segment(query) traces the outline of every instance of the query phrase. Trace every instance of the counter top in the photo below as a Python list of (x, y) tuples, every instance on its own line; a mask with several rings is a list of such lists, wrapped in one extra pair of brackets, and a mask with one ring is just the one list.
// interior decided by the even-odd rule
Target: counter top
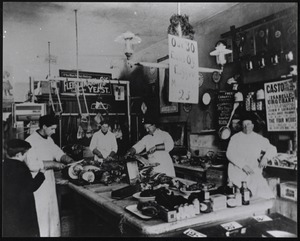
[(178, 230), (185, 229), (189, 227), (195, 227), (221, 221), (230, 220), (243, 217), (249, 217), (255, 215), (263, 214), (273, 206), (274, 201), (273, 199), (267, 200), (263, 199), (253, 198), (250, 205), (248, 206), (235, 207), (234, 209), (230, 208), (205, 214), (200, 214), (195, 217), (169, 223), (162, 221), (164, 220), (158, 219), (142, 220), (131, 213), (125, 210), (125, 207), (138, 203), (138, 201), (131, 196), (120, 200), (111, 199), (111, 191), (129, 185), (124, 183), (117, 183), (106, 186), (102, 184), (95, 184), (83, 186), (78, 186), (56, 175), (57, 179), (57, 184), (66, 185), (72, 190), (89, 202), (93, 203), (96, 208), (104, 211), (109, 214), (113, 218), (119, 220), (120, 224), (125, 224), (136, 231), (137, 235), (146, 236), (164, 236), (164, 234)]

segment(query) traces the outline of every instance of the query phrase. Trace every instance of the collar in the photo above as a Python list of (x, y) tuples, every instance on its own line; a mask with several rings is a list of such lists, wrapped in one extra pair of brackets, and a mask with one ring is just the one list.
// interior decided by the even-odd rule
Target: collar
[(36, 130), (36, 131), (39, 135), (40, 136), (44, 139), (47, 139), (47, 136), (45, 136), (41, 134), (40, 134), (39, 130)]

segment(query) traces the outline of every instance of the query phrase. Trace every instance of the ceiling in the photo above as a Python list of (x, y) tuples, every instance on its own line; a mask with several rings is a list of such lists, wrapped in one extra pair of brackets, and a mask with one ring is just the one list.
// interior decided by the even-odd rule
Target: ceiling
[(64, 2), (3, 2), (3, 22), (4, 38), (11, 38), (10, 45), (14, 44), (11, 41), (18, 41), (17, 45), (22, 46), (26, 45), (25, 39), (22, 44), (22, 40), (27, 35), (31, 34), (32, 38), (38, 38), (40, 42), (43, 42), (43, 46), (36, 50), (37, 57), (42, 51), (47, 52), (47, 42), (51, 41), (51, 48), (56, 48), (57, 53), (67, 52), (74, 53), (74, 49), (76, 38), (75, 9), (77, 9), (77, 22), (79, 49), (79, 56), (103, 56), (118, 57), (123, 56), (123, 46), (113, 41), (115, 38), (126, 31), (130, 31), (137, 35), (142, 39), (141, 43), (135, 46), (135, 51), (138, 51), (167, 38), (167, 31), (169, 24), (169, 20), (172, 15), (177, 13), (180, 7), (180, 14), (185, 14), (189, 16), (189, 20), (192, 26), (217, 14), (239, 3), (213, 2), (195, 2), (189, 3), (163, 2)]

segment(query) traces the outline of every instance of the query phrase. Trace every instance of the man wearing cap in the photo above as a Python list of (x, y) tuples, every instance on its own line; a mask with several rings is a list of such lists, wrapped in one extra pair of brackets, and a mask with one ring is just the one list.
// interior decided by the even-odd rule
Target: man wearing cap
[(33, 193), (41, 186), (45, 179), (44, 170), (39, 170), (36, 176), (33, 178), (29, 170), (24, 161), (31, 146), (28, 142), (20, 139), (13, 139), (7, 142), (6, 157), (2, 164), (3, 197), (2, 202), (2, 235), (5, 237), (38, 237), (40, 236), (36, 210), (35, 202)]
[(228, 168), (228, 175), (229, 181), (232, 181), (236, 186), (241, 187), (241, 182), (245, 180), (253, 196), (263, 197), (264, 198), (274, 198), (274, 195), (268, 185), (266, 180), (262, 174), (262, 169), (267, 166), (267, 161), (277, 155), (277, 150), (275, 146), (271, 145), (268, 139), (253, 131), (255, 121), (255, 117), (250, 114), (244, 114), (241, 119), (242, 123), (242, 130), (231, 137), (227, 150), (226, 155), (229, 161)]
[(132, 155), (143, 152), (144, 149), (146, 149), (148, 155), (148, 159), (150, 163), (159, 163), (159, 166), (154, 167), (153, 171), (160, 173), (165, 173), (166, 175), (175, 177), (175, 171), (174, 167), (173, 162), (169, 154), (169, 153), (174, 147), (174, 142), (170, 134), (157, 128), (155, 121), (150, 119), (146, 119), (144, 123), (144, 127), (148, 133), (148, 134), (144, 137), (132, 147), (129, 149), (125, 156)]

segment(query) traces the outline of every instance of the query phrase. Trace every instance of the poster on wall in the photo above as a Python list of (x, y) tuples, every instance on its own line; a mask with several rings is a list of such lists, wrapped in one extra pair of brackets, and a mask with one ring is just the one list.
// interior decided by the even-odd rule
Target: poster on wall
[[(159, 68), (158, 72), (159, 86), (159, 106), (160, 114), (178, 114), (179, 112), (179, 104), (176, 102), (170, 102), (169, 99), (169, 70), (165, 68)], [(169, 57), (168, 55), (164, 57), (157, 60), (158, 63), (168, 63), (169, 61)]]
[(198, 59), (198, 53), (197, 42), (192, 40), (187, 39), (178, 37), (173, 35), (168, 35), (169, 57), (169, 73), (170, 77), (169, 86), (169, 101), (174, 102), (184, 103), (197, 104), (199, 100), (199, 82)]
[(265, 100), (267, 120), (268, 131), (297, 131), (297, 117), (295, 96), (293, 80), (291, 79), (286, 80), (273, 82), (264, 84), (265, 92)]

